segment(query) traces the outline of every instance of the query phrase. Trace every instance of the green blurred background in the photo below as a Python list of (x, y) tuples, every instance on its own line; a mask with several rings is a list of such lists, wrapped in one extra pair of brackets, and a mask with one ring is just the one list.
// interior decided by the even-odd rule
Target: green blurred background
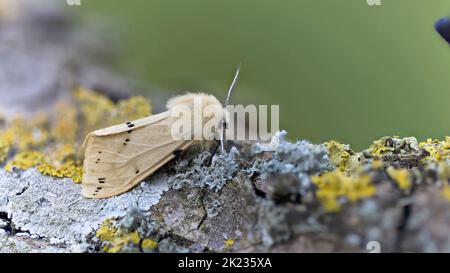
[(69, 8), (81, 14), (86, 26), (94, 22), (91, 18), (100, 18), (112, 21), (111, 33), (120, 38), (120, 53), (117, 57), (117, 69), (144, 79), (160, 89), (174, 93), (185, 91), (206, 91), (223, 98), (238, 63), (242, 62), (241, 78), (233, 99), (235, 103), (280, 104), (281, 127), (287, 129), (292, 139), (307, 139), (317, 143), (332, 139), (351, 144), (354, 149), (361, 149), (383, 135), (415, 136), (420, 139), (450, 135), (450, 47), (434, 32), (433, 25), (438, 18), (450, 14), (450, 0), (382, 0), (383, 6), (369, 6), (365, 0), (228, 0), (224, 1), (202, 0), (82, 0), (82, 6)]

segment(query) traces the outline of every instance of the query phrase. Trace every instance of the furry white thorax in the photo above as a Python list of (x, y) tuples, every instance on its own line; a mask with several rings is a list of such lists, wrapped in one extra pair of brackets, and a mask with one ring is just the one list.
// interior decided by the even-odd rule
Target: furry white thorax
[[(193, 137), (196, 140), (210, 140), (213, 138), (219, 139), (222, 127), (223, 116), (226, 111), (215, 96), (202, 93), (189, 93), (184, 95), (178, 96), (171, 99), (167, 102), (167, 107), (171, 117), (178, 119), (174, 123), (173, 134), (174, 138), (187, 140)], [(225, 116), (225, 119), (228, 120), (228, 112)], [(178, 131), (181, 129), (182, 132)]]

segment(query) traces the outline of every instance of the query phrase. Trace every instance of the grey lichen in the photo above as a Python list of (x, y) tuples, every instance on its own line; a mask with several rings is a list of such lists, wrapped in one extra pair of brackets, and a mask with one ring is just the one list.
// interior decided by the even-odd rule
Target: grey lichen
[[(33, 169), (8, 173), (0, 171), (0, 222), (2, 233), (0, 240), (0, 251), (84, 251), (95, 252), (103, 250), (104, 245), (96, 233), (100, 224), (112, 219), (117, 230), (125, 230), (128, 237), (119, 237), (117, 241), (132, 237), (119, 248), (110, 246), (109, 250), (128, 252), (283, 251), (364, 251), (367, 243), (375, 240), (382, 244), (384, 251), (440, 251), (449, 249), (446, 227), (450, 218), (446, 210), (448, 203), (440, 189), (448, 177), (447, 165), (433, 161), (422, 162), (423, 154), (433, 155), (422, 148), (427, 143), (417, 146), (409, 139), (391, 142), (383, 140), (378, 148), (372, 147), (372, 152), (362, 153), (359, 171), (354, 173), (354, 178), (347, 177), (329, 162), (326, 147), (302, 141), (291, 144), (279, 136), (273, 151), (249, 150), (249, 144), (233, 143), (235, 147), (225, 154), (214, 154), (206, 147), (189, 151), (160, 169), (157, 173), (128, 193), (105, 200), (84, 199), (80, 194), (80, 186), (67, 179), (56, 179), (43, 176)], [(325, 211), (318, 196), (318, 188), (334, 197), (336, 191), (339, 195), (340, 182), (347, 186), (339, 198), (340, 209), (332, 213)], [(364, 198), (351, 201), (352, 194), (360, 194), (361, 189), (371, 192)], [(407, 166), (415, 162), (422, 165), (408, 169), (392, 169), (391, 165)], [(313, 179), (324, 179), (322, 185), (314, 184)], [(39, 242), (39, 249), (31, 249), (35, 242)], [(440, 159), (448, 150), (439, 151)], [(439, 229), (429, 228), (432, 222)], [(337, 183), (326, 189), (327, 183)], [(375, 151), (379, 151), (382, 156), (378, 158)], [(362, 187), (353, 188), (355, 183)], [(393, 161), (393, 156), (401, 156)], [(399, 146), (394, 143), (407, 143)]]
[(107, 219), (125, 216), (132, 207), (147, 210), (153, 205), (159, 202), (162, 193), (168, 189), (165, 176), (155, 176), (149, 181), (151, 187), (144, 183), (127, 193), (113, 198), (98, 200), (82, 198), (80, 185), (74, 183), (69, 179), (58, 179), (42, 175), (33, 168), (25, 171), (16, 173), (10, 173), (0, 170), (0, 214), (7, 215), (13, 227), (8, 231), (9, 235), (20, 233), (27, 234), (31, 237), (42, 238), (48, 242), (60, 246), (68, 246), (83, 243), (89, 234), (96, 230), (101, 222)]
[[(285, 139), (287, 132), (283, 131), (278, 134), (278, 143), (274, 151), (269, 160), (258, 159), (253, 166), (252, 171), (257, 171), (262, 174), (264, 179), (271, 174), (290, 174), (297, 175), (300, 180), (304, 180), (305, 176), (332, 169), (329, 160), (326, 147), (322, 145), (314, 145), (304, 140), (293, 143), (290, 142)], [(256, 153), (260, 152), (260, 149), (256, 147), (255, 151)]]
[(4, 230), (0, 229), (0, 253), (6, 253), (4, 252), (13, 253), (34, 253), (38, 252), (47, 253), (54, 253), (69, 252), (68, 248), (63, 248), (52, 245), (48, 242), (38, 239), (27, 237), (14, 236), (14, 237), (8, 235)]
[(176, 162), (174, 167), (175, 175), (171, 176), (168, 180), (170, 187), (177, 189), (187, 186), (188, 187), (194, 187), (207, 188), (218, 192), (227, 182), (231, 180), (240, 169), (239, 159), (240, 153), (236, 147), (232, 147), (228, 153), (217, 153), (213, 154), (209, 151), (203, 151), (197, 154), (189, 154), (181, 160)]
[[(261, 180), (272, 180), (281, 182), (277, 185), (283, 187), (282, 183), (288, 183), (287, 190), (303, 194), (310, 190), (311, 183), (310, 176), (316, 174), (333, 169), (333, 167), (328, 157), (328, 151), (326, 147), (322, 145), (315, 145), (303, 140), (292, 143), (286, 140), (287, 131), (281, 131), (271, 140), (274, 145), (270, 145), (274, 151), (264, 156), (266, 152), (267, 147), (260, 144), (254, 144), (253, 154), (256, 156), (262, 154), (262, 156), (257, 157), (253, 165), (244, 171), (251, 176), (257, 175)], [(285, 179), (272, 179), (274, 176), (287, 178)], [(293, 176), (293, 180), (288, 178)]]

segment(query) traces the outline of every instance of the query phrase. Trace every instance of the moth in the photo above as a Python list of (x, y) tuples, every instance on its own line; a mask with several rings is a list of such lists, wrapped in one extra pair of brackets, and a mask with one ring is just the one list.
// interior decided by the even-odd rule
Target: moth
[(446, 17), (439, 19), (435, 24), (435, 28), (440, 35), (450, 44), (450, 18), (447, 18)]
[[(167, 111), (155, 115), (94, 131), (87, 135), (84, 142), (85, 156), (83, 164), (84, 172), (82, 182), (82, 196), (89, 198), (106, 198), (121, 194), (133, 188), (172, 159), (197, 141), (188, 137), (180, 138), (174, 137), (173, 128), (178, 119), (172, 115), (174, 109), (178, 107), (202, 112), (210, 106), (221, 109), (220, 113), (213, 116), (206, 113), (203, 117), (202, 123), (212, 123), (212, 130), (220, 135), (222, 151), (224, 151), (225, 130), (227, 121), (227, 115), (225, 107), (228, 103), (239, 74), (240, 67), (238, 67), (232, 83), (228, 91), (226, 102), (223, 106), (214, 96), (202, 93), (194, 94), (190, 93), (170, 99), (167, 103)], [(195, 109), (197, 100), (202, 100), (201, 109)]]

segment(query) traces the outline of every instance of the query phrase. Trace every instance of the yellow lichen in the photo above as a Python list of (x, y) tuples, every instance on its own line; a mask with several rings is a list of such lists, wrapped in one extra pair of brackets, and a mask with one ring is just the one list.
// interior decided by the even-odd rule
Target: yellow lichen
[(76, 141), (78, 129), (77, 116), (78, 115), (77, 110), (74, 105), (70, 104), (69, 102), (61, 101), (56, 105), (55, 114), (56, 118), (54, 126), (51, 129), (51, 134), (54, 139), (58, 139), (60, 141), (72, 143)]
[(123, 230), (119, 230), (117, 236), (110, 244), (110, 245), (104, 247), (103, 251), (110, 253), (115, 253), (120, 252), (123, 248), (126, 245), (131, 243), (135, 245), (139, 245), (140, 239), (139, 235), (137, 231), (129, 232), (124, 232)]
[(355, 153), (350, 149), (349, 145), (342, 144), (338, 142), (333, 140), (334, 141), (325, 142), (324, 144), (327, 148), (329, 157), (332, 163), (343, 172), (348, 173), (355, 170), (358, 165), (358, 161), (359, 155)]
[(29, 119), (25, 119), (18, 117), (9, 122), (7, 129), (3, 133), (4, 139), (17, 149), (22, 151), (39, 147), (45, 144), (48, 140), (48, 130), (49, 122), (46, 115), (43, 113), (40, 113)]
[(152, 107), (148, 99), (140, 96), (135, 96), (125, 100), (121, 100), (116, 104), (107, 97), (83, 88), (79, 88), (74, 93), (75, 101), (80, 107), (80, 115), (83, 121), (84, 129), (85, 133), (129, 120), (138, 119), (150, 115)]
[(410, 174), (408, 170), (404, 169), (396, 169), (392, 167), (388, 167), (390, 168), (387, 168), (387, 172), (389, 175), (396, 183), (400, 189), (406, 191), (410, 189), (412, 185)]
[(319, 176), (312, 176), (311, 179), (313, 183), (317, 186), (316, 196), (327, 212), (338, 212), (341, 208), (341, 204), (339, 201), (340, 198), (345, 198), (351, 202), (357, 201), (361, 199), (373, 196), (376, 192), (376, 188), (371, 182), (370, 176), (366, 175), (361, 175), (354, 177), (345, 176), (343, 172), (337, 169), (333, 171), (325, 173)]
[(441, 194), (442, 192), (442, 196), (447, 200), (450, 201), (450, 187), (447, 183), (443, 188)]
[(75, 160), (79, 157), (76, 156), (77, 152), (78, 145), (77, 144), (68, 142), (70, 143), (61, 143), (57, 144), (49, 150), (51, 151), (48, 155), (48, 160), (53, 161), (50, 163), (57, 165), (62, 162), (64, 162), (70, 160)]
[(0, 163), (6, 162), (5, 170), (11, 171), (15, 167), (21, 169), (26, 169), (34, 167), (43, 174), (58, 177), (67, 177), (76, 182), (81, 182), (82, 174), (83, 149), (80, 144), (88, 132), (129, 120), (141, 118), (151, 114), (151, 106), (149, 101), (142, 97), (133, 97), (129, 99), (120, 101), (116, 104), (105, 96), (83, 88), (79, 88), (73, 93), (73, 98), (59, 102), (50, 112), (37, 114), (32, 118), (25, 119), (18, 117), (6, 123), (0, 131)]
[(373, 142), (373, 143), (369, 148), (368, 150), (370, 154), (374, 157), (378, 158), (385, 154), (385, 153), (394, 151), (395, 150), (394, 148), (387, 145), (386, 144), (388, 139), (392, 138), (390, 137), (385, 137)]
[(133, 120), (141, 118), (141, 117), (150, 115), (152, 111), (151, 106), (146, 98), (139, 96), (135, 96), (125, 100), (119, 101), (117, 106), (120, 120)]
[(450, 182), (450, 167), (447, 163), (443, 162), (439, 162), (438, 167), (438, 174), (439, 180), (443, 182), (445, 184), (444, 185), (441, 192), (443, 197), (449, 201), (450, 201), (450, 186), (448, 183), (449, 180)]
[(78, 88), (74, 93), (75, 100), (79, 106), (81, 118), (84, 122), (83, 123), (84, 131), (87, 132), (102, 128), (106, 126), (111, 125), (112, 116), (117, 115), (117, 109), (115, 109), (114, 104), (111, 100), (106, 97), (102, 95), (83, 88)]
[(115, 236), (116, 231), (117, 233), (117, 228), (115, 228), (115, 221), (111, 219), (107, 219), (101, 224), (99, 228), (96, 232), (96, 235), (100, 240), (105, 241), (110, 241), (114, 240)]
[(0, 163), (2, 163), (6, 160), (8, 155), (10, 151), (11, 146), (8, 142), (3, 139), (3, 137), (0, 137)]
[(226, 239), (224, 242), (224, 247), (227, 248), (232, 248), (234, 246), (235, 242), (233, 239)]
[(445, 162), (439, 162), (438, 165), (438, 176), (440, 181), (450, 181), (450, 165), (449, 165)]
[(39, 164), (37, 168), (42, 174), (57, 177), (63, 178), (64, 177), (70, 178), (76, 183), (81, 183), (82, 179), (83, 171), (83, 169), (80, 162), (77, 162), (70, 160), (65, 162), (61, 165), (52, 165), (47, 163)]
[(446, 136), (445, 141), (441, 141), (434, 139), (428, 139), (425, 141), (420, 143), (419, 146), (420, 147), (428, 152), (429, 154), (430, 155), (425, 158), (424, 157), (424, 161), (431, 160), (441, 161), (446, 159), (450, 159), (450, 137)]
[(21, 169), (27, 169), (38, 166), (39, 165), (45, 162), (45, 157), (43, 153), (36, 151), (27, 151), (25, 152), (21, 152), (15, 155), (12, 160), (8, 162), (5, 168), (7, 171), (11, 171), (14, 167)]
[(153, 250), (157, 248), (158, 244), (155, 240), (151, 239), (147, 239), (149, 238), (142, 240), (141, 246), (143, 250), (148, 249)]
[(384, 162), (378, 159), (376, 159), (372, 161), (372, 167), (375, 169), (379, 169), (383, 168), (384, 164), (382, 163)]
[[(140, 243), (141, 239), (138, 232), (136, 231), (129, 232), (123, 229), (116, 227), (117, 223), (111, 219), (107, 219), (101, 224), (99, 228), (96, 232), (96, 236), (102, 241), (103, 245), (103, 251), (110, 253), (116, 253), (121, 251), (126, 245), (131, 244), (137, 245)], [(147, 247), (149, 247), (151, 243), (147, 240)]]

